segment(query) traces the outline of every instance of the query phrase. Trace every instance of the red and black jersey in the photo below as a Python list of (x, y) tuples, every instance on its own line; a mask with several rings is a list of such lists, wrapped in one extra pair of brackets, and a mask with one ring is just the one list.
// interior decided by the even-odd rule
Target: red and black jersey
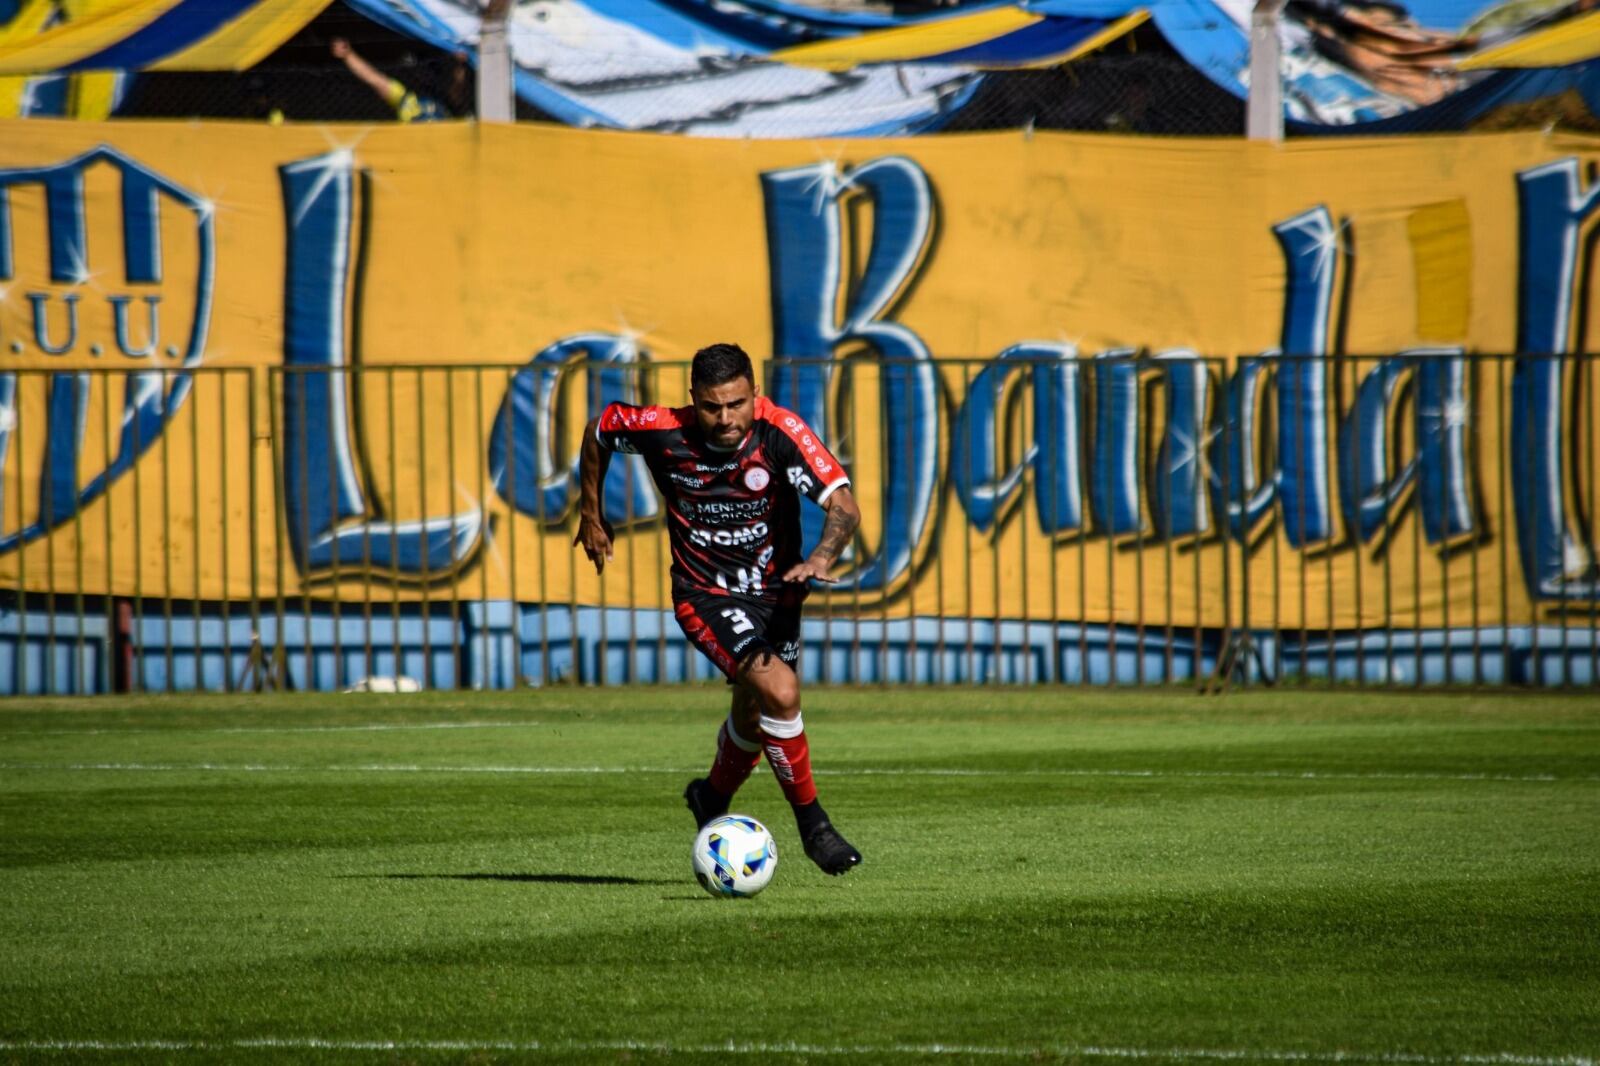
[(807, 592), (805, 583), (785, 585), (780, 576), (800, 560), (800, 493), (819, 504), (849, 480), (841, 464), (798, 416), (757, 396), (752, 428), (737, 449), (715, 450), (700, 436), (692, 407), (673, 408), (612, 403), (599, 416), (596, 433), (602, 448), (642, 455), (666, 503), (674, 588), (743, 596), (774, 602), (798, 602)]

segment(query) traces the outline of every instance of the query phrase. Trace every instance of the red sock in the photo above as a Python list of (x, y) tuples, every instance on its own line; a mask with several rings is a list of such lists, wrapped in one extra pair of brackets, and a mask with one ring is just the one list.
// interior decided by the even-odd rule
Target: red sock
[(785, 721), (763, 715), (761, 719), (766, 757), (788, 801), (795, 807), (813, 803), (817, 797), (810, 764), (808, 743), (804, 732), (802, 719), (798, 714), (793, 720)]
[(760, 760), (760, 745), (746, 740), (738, 735), (734, 728), (731, 715), (719, 729), (716, 756), (707, 779), (714, 790), (725, 796), (732, 796), (748, 778)]

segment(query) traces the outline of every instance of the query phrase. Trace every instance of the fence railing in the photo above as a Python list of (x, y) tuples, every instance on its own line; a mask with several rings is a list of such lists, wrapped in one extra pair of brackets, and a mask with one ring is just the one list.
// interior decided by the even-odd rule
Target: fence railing
[[(1079, 357), (1066, 345), (1029, 344), (988, 360), (786, 359), (762, 367), (763, 391), (816, 429), (849, 469), (865, 518), (830, 587), (816, 589), (807, 604), (799, 669), (809, 682), (1150, 684), (1328, 679), (1361, 684), (1595, 685), (1600, 676), (1599, 421), (1593, 356), (1487, 356), (1443, 349), (1382, 356), (1202, 358), (1185, 351)], [(0, 693), (386, 686), (403, 677), (429, 688), (712, 680), (714, 674), (672, 621), (665, 509), (642, 459), (618, 455), (604, 487), (618, 550), (601, 578), (574, 547), (579, 433), (608, 401), (685, 403), (688, 368), (597, 343), (551, 348), (527, 365), (8, 370), (0, 387)], [(807, 504), (807, 545), (821, 523)]]

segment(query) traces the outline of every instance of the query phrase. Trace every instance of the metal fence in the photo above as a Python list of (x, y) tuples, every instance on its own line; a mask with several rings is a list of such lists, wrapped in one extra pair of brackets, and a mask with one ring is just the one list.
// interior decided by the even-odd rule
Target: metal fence
[[(1077, 354), (1043, 344), (984, 360), (790, 359), (765, 365), (762, 390), (816, 428), (849, 469), (866, 518), (832, 588), (817, 588), (807, 604), (800, 671), (809, 682), (1130, 684), (1260, 682), (1594, 686), (1600, 677), (1600, 570), (1595, 566), (1600, 456), (1594, 356), (1475, 356), (1448, 349), (1383, 356), (1200, 358), (1189, 352)], [(579, 345), (518, 365), (8, 370), (0, 378), (0, 693), (346, 688), (410, 678), (428, 689), (712, 680), (715, 676), (671, 619), (665, 512), (639, 457), (618, 456), (605, 487), (618, 555), (600, 580), (574, 547), (578, 434), (609, 400), (678, 404), (687, 398), (687, 366)]]

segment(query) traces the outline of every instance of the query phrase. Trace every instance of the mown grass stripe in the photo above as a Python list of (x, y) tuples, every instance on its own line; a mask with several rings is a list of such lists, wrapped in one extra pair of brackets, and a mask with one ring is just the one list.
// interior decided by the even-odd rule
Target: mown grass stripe
[(804, 1055), (824, 1057), (947, 1056), (1037, 1059), (1041, 1057), (1197, 1061), (1265, 1061), (1295, 1063), (1369, 1063), (1402, 1066), (1598, 1066), (1591, 1055), (1542, 1056), (1508, 1052), (1445, 1055), (1347, 1050), (1294, 1050), (1073, 1045), (1022, 1047), (960, 1044), (817, 1044), (793, 1042), (742, 1042), (679, 1044), (664, 1041), (400, 1040), (356, 1040), (304, 1037), (233, 1039), (229, 1040), (0, 1040), (0, 1050), (25, 1052), (74, 1051), (125, 1052), (153, 1051), (306, 1050), (346, 1052), (574, 1052), (629, 1051), (673, 1055)]
[(329, 726), (221, 727), (119, 728), (64, 730), (4, 730), (0, 735), (6, 737), (137, 735), (159, 734), (164, 735), (283, 734), (317, 734), (326, 733), (496, 729), (538, 727), (544, 723), (530, 720), (519, 722), (445, 722), (423, 723), (383, 723)]
[[(1522, 783), (1600, 783), (1600, 775), (1581, 775), (1400, 772), (1280, 771), (1194, 771), (1139, 769), (1049, 769), (903, 768), (835, 768), (813, 772), (820, 776), (876, 776), (997, 778), (1024, 777), (1172, 779), (1251, 779), (1297, 781), (1420, 781)], [(417, 764), (295, 765), (201, 763), (3, 763), (0, 771), (76, 772), (353, 773), (521, 774), (536, 775), (592, 774), (692, 774), (702, 772), (702, 767), (510, 766), (421, 765)]]

